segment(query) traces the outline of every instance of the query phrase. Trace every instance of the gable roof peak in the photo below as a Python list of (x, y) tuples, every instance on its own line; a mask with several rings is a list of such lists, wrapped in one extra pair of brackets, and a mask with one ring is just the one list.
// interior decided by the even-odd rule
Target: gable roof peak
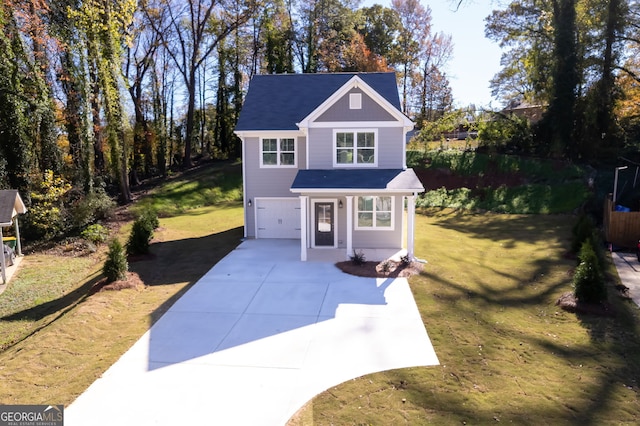
[(257, 75), (252, 78), (235, 131), (268, 130), (299, 130), (296, 124), (301, 122), (337, 92), (350, 82), (356, 82), (360, 86), (368, 87), (392, 107), (400, 111), (400, 104), (395, 72), (373, 72), (369, 73), (353, 72), (343, 72), (341, 73), (290, 74), (269, 74)]

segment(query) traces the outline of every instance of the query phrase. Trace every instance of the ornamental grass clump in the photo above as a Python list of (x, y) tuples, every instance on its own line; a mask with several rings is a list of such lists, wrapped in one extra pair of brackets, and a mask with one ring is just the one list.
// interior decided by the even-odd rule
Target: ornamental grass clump
[(356, 265), (360, 266), (365, 264), (366, 260), (364, 253), (361, 251), (356, 252), (356, 250), (354, 250), (352, 256), (348, 256), (353, 264)]

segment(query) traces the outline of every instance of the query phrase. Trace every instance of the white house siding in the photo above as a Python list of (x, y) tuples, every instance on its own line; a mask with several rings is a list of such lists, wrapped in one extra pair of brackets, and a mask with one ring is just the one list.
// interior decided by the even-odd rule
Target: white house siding
[[(376, 102), (368, 96), (358, 89), (352, 89), (350, 92), (341, 98), (319, 117), (314, 121), (319, 122), (331, 122), (354, 121), (397, 121), (394, 117)], [(349, 94), (359, 93), (362, 97), (362, 109), (350, 109), (349, 102)]]
[[(381, 127), (377, 128), (378, 138), (376, 142), (376, 146), (378, 158), (378, 163), (377, 168), (386, 169), (402, 169), (404, 165), (404, 152), (403, 148), (404, 140), (404, 135), (401, 127)], [(333, 169), (333, 158), (335, 154), (333, 137), (335, 128), (315, 128), (313, 127), (309, 129), (309, 169)], [(355, 130), (346, 124), (344, 127), (338, 126), (335, 129), (342, 129)], [(366, 129), (373, 129), (377, 127), (373, 124)]]
[[(296, 149), (297, 159), (297, 167), (293, 168), (260, 168), (260, 138), (256, 137), (245, 138), (244, 144), (245, 154), (244, 160), (245, 178), (245, 211), (246, 217), (245, 224), (247, 237), (256, 238), (255, 224), (256, 220), (255, 211), (256, 207), (255, 198), (278, 197), (296, 198), (298, 197), (290, 192), (291, 185), (299, 169), (306, 169), (306, 145), (304, 137), (298, 137)], [(250, 207), (246, 204), (251, 198), (252, 206)]]

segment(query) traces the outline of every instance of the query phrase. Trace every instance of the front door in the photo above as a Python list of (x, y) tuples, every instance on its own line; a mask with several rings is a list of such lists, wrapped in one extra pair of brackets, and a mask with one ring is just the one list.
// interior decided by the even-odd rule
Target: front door
[(334, 202), (315, 202), (315, 247), (328, 246), (333, 247), (334, 245), (335, 219), (334, 221)]

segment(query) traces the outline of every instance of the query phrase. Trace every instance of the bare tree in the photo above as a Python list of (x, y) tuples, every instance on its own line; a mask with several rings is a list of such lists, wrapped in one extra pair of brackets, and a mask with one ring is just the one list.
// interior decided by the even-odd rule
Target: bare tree
[[(142, 5), (146, 14), (151, 17), (150, 21), (154, 27), (181, 75), (187, 92), (187, 111), (185, 135), (186, 139), (183, 163), (184, 167), (191, 167), (191, 154), (194, 137), (195, 111), (198, 85), (197, 78), (199, 69), (205, 64), (206, 60), (216, 49), (219, 43), (240, 26), (245, 24), (255, 14), (262, 0), (243, 0), (239, 13), (236, 2), (229, 0), (161, 0), (153, 5), (147, 4)], [(156, 18), (163, 15), (167, 17), (167, 26), (162, 26), (157, 23), (164, 22)]]
[(399, 57), (391, 62), (400, 64), (402, 77), (402, 106), (406, 114), (408, 107), (408, 89), (409, 80), (419, 60), (420, 53), (424, 50), (424, 41), (429, 39), (431, 27), (431, 8), (422, 6), (419, 0), (392, 0), (392, 9), (397, 12), (402, 23), (402, 28), (398, 39), (399, 49)]
[(152, 131), (144, 111), (145, 96), (143, 86), (148, 72), (153, 68), (155, 55), (161, 43), (157, 32), (153, 31), (147, 20), (141, 18), (136, 20), (130, 31), (134, 36), (135, 44), (127, 48), (127, 56), (124, 69), (124, 74), (128, 82), (128, 88), (134, 108), (135, 118), (133, 152), (133, 164), (131, 170), (131, 180), (133, 184), (139, 184), (138, 172), (144, 168), (143, 174), (148, 177), (153, 163), (153, 155), (152, 151), (153, 139)]

